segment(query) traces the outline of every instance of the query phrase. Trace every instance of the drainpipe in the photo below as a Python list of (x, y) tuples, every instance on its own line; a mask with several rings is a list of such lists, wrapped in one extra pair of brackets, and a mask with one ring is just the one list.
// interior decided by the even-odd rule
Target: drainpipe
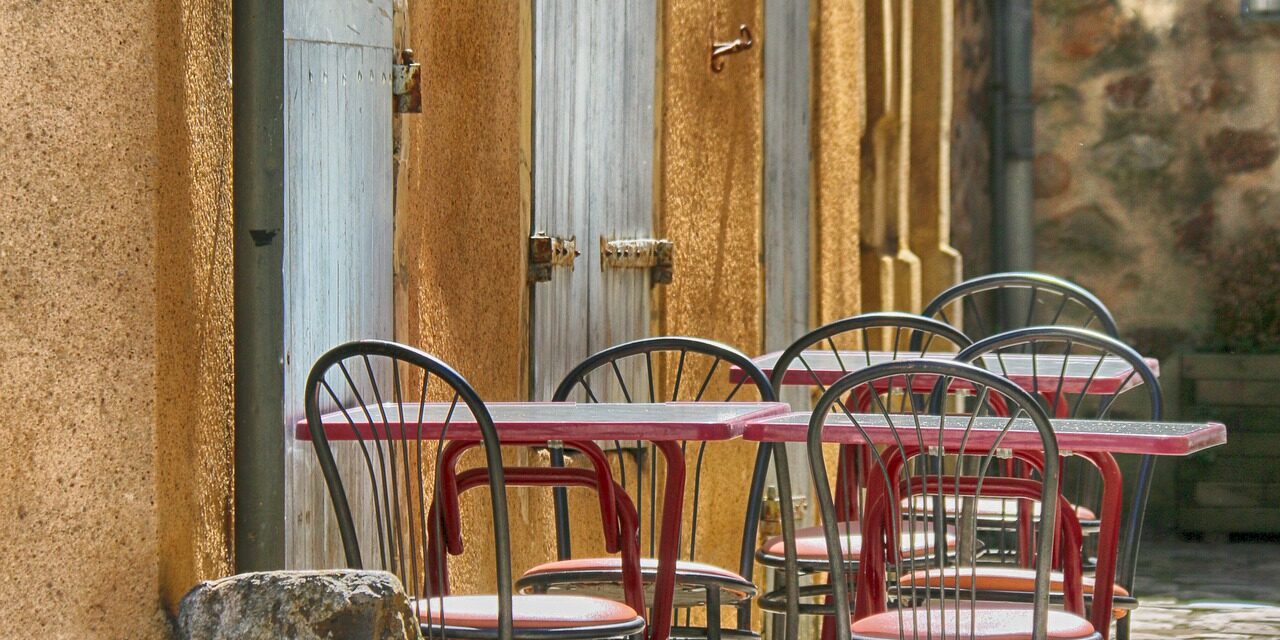
[(284, 569), (283, 310), (283, 23), (283, 0), (233, 0), (232, 14), (233, 62), (234, 261), (235, 409), (235, 568), (237, 572)]
[[(991, 189), (993, 204), (991, 268), (993, 272), (1034, 270), (1033, 173), (1034, 149), (1034, 106), (1032, 102), (1032, 0), (992, 0), (993, 22), (991, 169)], [(1000, 309), (1003, 326), (1010, 326), (1009, 309)]]

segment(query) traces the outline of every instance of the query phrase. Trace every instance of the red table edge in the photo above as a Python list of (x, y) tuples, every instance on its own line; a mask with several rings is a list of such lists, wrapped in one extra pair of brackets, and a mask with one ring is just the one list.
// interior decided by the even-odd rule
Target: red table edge
[[(766, 405), (734, 417), (725, 423), (701, 424), (698, 434), (681, 434), (664, 438), (662, 431), (676, 423), (687, 427), (690, 423), (659, 422), (640, 420), (618, 423), (619, 427), (626, 426), (615, 434), (602, 438), (581, 434), (582, 425), (562, 425), (555, 421), (502, 421), (498, 434), (501, 441), (516, 444), (536, 443), (559, 439), (630, 440), (658, 441), (663, 440), (691, 440), (724, 441), (739, 438), (749, 422), (785, 414), (792, 409), (786, 402), (732, 402), (727, 404), (757, 404)], [(450, 423), (450, 430), (457, 429), (457, 436), (448, 439), (477, 439), (479, 434), (474, 431), (475, 422), (469, 416), (456, 418)], [(348, 423), (326, 426), (326, 438), (331, 441), (356, 441), (355, 432)], [(295, 440), (311, 441), (309, 426), (304, 416), (294, 424)], [(540, 429), (547, 437), (530, 438), (514, 434), (504, 438), (503, 430)], [(525, 406), (537, 404), (585, 404), (573, 402), (493, 402), (486, 406)], [(667, 405), (706, 404), (691, 402), (664, 402), (660, 403), (604, 403), (609, 404), (642, 404)], [(400, 439), (400, 434), (392, 422), (392, 439)], [(369, 428), (378, 423), (359, 423)], [(341, 415), (337, 410), (323, 416)], [(374, 439), (366, 435), (365, 440)]]
[[(813, 375), (803, 369), (791, 368), (785, 373), (781, 382), (785, 385), (811, 385), (813, 381)], [(832, 384), (848, 372), (824, 371), (817, 374), (822, 384)], [(730, 368), (729, 375), (729, 381), (736, 384), (746, 379), (740, 368), (735, 365)], [(1144, 356), (1143, 359), (1156, 377), (1160, 378), (1160, 364), (1158, 359)], [(760, 361), (772, 357), (780, 356), (783, 351), (774, 351), (756, 357), (751, 360), (759, 365)], [(1115, 388), (1103, 384), (1103, 388), (1096, 389), (1095, 393), (1115, 393)], [(1124, 390), (1128, 390), (1140, 386), (1141, 379), (1136, 382), (1131, 381)], [(760, 366), (766, 376), (772, 376), (772, 367), (767, 368)], [(1031, 379), (1031, 375), (1011, 376), (1011, 379)], [(813, 350), (820, 353), (831, 353), (827, 350)], [(890, 352), (878, 350), (871, 353), (888, 353)], [(1055, 391), (1057, 387), (1043, 390), (1045, 391)], [(849, 351), (846, 353), (865, 353), (858, 351)], [(1078, 386), (1070, 391), (1075, 392)], [(937, 352), (943, 354), (950, 352)]]
[[(1070, 440), (1076, 434), (1067, 434), (1069, 443), (1063, 443), (1060, 435), (1058, 444), (1063, 451), (1100, 452), (1141, 455), (1186, 456), (1226, 443), (1226, 427), (1222, 422), (1211, 421), (1203, 423), (1204, 427), (1188, 435), (1175, 438), (1144, 434), (1093, 434), (1088, 437), (1095, 438), (1087, 446), (1071, 445)], [(756, 421), (748, 424), (742, 435), (743, 440), (758, 442), (803, 442), (807, 437), (809, 413), (795, 412), (787, 416), (806, 416), (805, 424)], [(1160, 445), (1139, 450), (1131, 446), (1135, 438), (1156, 442)], [(858, 444), (863, 442), (861, 438), (824, 438), (826, 442)], [(1005, 436), (1003, 448), (1018, 448), (1018, 442), (1009, 442), (1010, 435)], [(1040, 436), (1031, 432), (1025, 432), (1038, 442)], [(958, 440), (949, 444), (960, 444)], [(974, 442), (972, 434), (969, 441)]]

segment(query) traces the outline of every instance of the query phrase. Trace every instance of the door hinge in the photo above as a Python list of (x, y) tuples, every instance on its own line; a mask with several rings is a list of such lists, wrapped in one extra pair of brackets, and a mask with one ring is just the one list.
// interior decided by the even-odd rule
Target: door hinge
[(575, 260), (580, 254), (576, 246), (576, 237), (562, 238), (554, 236), (548, 236), (544, 231), (539, 231), (529, 238), (528, 253), (528, 282), (546, 282), (552, 280), (552, 267), (566, 267), (572, 272)]
[(648, 268), (651, 274), (651, 284), (670, 284), (673, 278), (674, 246), (671, 240), (664, 239), (629, 239), (611, 240), (601, 237), (600, 241), (602, 270), (609, 268), (617, 269)]
[(394, 101), (394, 113), (422, 113), (422, 99), (420, 77), (420, 65), (413, 60), (413, 50), (404, 48), (401, 55), (401, 64), (393, 64), (393, 81), (392, 86)]

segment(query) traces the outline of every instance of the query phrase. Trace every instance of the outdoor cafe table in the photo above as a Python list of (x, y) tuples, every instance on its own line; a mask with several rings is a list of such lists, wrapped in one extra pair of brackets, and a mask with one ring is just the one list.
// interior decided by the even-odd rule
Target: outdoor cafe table
[[(680, 529), (683, 516), (685, 481), (685, 463), (680, 444), (684, 441), (719, 441), (739, 438), (748, 422), (781, 414), (791, 410), (785, 403), (753, 402), (701, 402), (686, 402), (609, 404), (603, 403), (543, 402), (486, 403), (502, 445), (543, 445), (552, 441), (569, 442), (578, 447), (595, 447), (594, 441), (651, 441), (665, 459), (666, 471), (653, 612), (649, 625), (649, 639), (666, 640), (670, 630)], [(464, 404), (428, 403), (421, 405), (413, 401), (401, 405), (387, 404), (385, 424), (379, 410), (339, 412), (323, 415), (326, 437), (331, 441), (356, 441), (357, 432), (363, 439), (416, 437), (439, 439), (443, 430), (445, 439), (459, 441), (479, 441), (479, 428)], [(305, 419), (295, 426), (298, 440), (311, 439)], [(368, 415), (376, 416), (373, 424), (368, 423)]]
[[(940, 443), (945, 448), (971, 447), (979, 449), (989, 448), (998, 444), (1001, 449), (1039, 452), (1042, 447), (1041, 435), (1028, 418), (1015, 419), (1006, 431), (1011, 419), (1005, 417), (977, 417), (968, 430), (969, 417), (956, 418), (953, 423), (944, 423), (940, 434), (938, 416), (852, 414), (861, 429), (854, 427), (848, 415), (833, 413), (825, 420), (822, 440), (830, 444), (894, 445), (907, 433), (915, 441), (917, 432), (924, 443)], [(1091, 420), (1051, 418), (1060, 452), (1137, 454), (1163, 456), (1186, 456), (1226, 443), (1226, 430), (1223, 424), (1215, 422), (1194, 423)], [(750, 441), (779, 443), (807, 441), (811, 412), (798, 412), (752, 421), (747, 425), (742, 437)], [(1135, 513), (1129, 522), (1129, 543), (1125, 549), (1131, 555), (1136, 552), (1136, 536), (1140, 533), (1142, 514)], [(1122, 571), (1131, 577), (1136, 558), (1128, 557)], [(1104, 615), (1110, 607), (1100, 607), (1098, 616)]]
[[(1023, 354), (981, 355), (984, 366), (1029, 391), (1072, 393), (1111, 394), (1138, 386), (1143, 381), (1124, 360), (1113, 356), (1101, 357), (1095, 355)], [(781, 381), (781, 385), (831, 385), (847, 374), (872, 365), (898, 360), (921, 357), (918, 353), (907, 351), (860, 351), (806, 350), (789, 366)], [(757, 357), (753, 361), (770, 377), (782, 352), (773, 352)], [(921, 376), (916, 378), (916, 391), (928, 392), (934, 383), (933, 377)], [(924, 359), (953, 360), (955, 353), (930, 352), (924, 355)], [(730, 380), (736, 383), (743, 379), (741, 371), (735, 367), (730, 373)], [(1155, 374), (1159, 376), (1159, 362), (1147, 357), (1146, 362)], [(1066, 368), (1059, 388), (1059, 376), (1063, 371), (1064, 363)]]

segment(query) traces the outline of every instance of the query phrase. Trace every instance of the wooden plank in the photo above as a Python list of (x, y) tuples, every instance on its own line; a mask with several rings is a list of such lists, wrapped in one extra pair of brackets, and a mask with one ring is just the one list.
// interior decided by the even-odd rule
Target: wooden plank
[[(813, 170), (811, 148), (811, 60), (810, 3), (806, 0), (766, 0), (763, 7), (769, 42), (763, 51), (763, 159), (764, 171), (763, 204), (764, 286), (763, 341), (766, 350), (783, 350), (810, 328), (811, 253), (810, 242), (815, 231), (812, 190)], [(793, 495), (807, 494), (809, 487), (806, 456), (800, 447), (789, 447), (787, 451)], [(809, 397), (808, 389), (779, 390), (793, 406), (805, 406)]]
[(1182, 357), (1182, 368), (1183, 376), (1189, 379), (1256, 380), (1280, 380), (1280, 355), (1254, 355), (1246, 356), (1226, 354), (1187, 354)]
[[(285, 48), (285, 318), (284, 407), (282, 426), (294, 424), (303, 414), (303, 385), (312, 363), (321, 353), (338, 343), (356, 338), (393, 337), (392, 245), (393, 237), (390, 88), (391, 63), (390, 0), (353, 5), (339, 0), (286, 3), (287, 22)], [(292, 430), (286, 430), (286, 561), (288, 568), (319, 568), (345, 565), (328, 496), (310, 445), (294, 442)], [(335, 451), (340, 469), (349, 477), (359, 468), (359, 456), (352, 451)], [(368, 501), (363, 488), (351, 487), (348, 495), (357, 513), (372, 512), (358, 507)], [(386, 14), (386, 29), (379, 26), (383, 10)], [(376, 553), (376, 545), (366, 545), (366, 551)], [(360, 39), (371, 44), (351, 44)]]
[(1203, 420), (1216, 420), (1228, 425), (1230, 433), (1259, 432), (1280, 432), (1280, 407), (1251, 407), (1208, 405), (1194, 405), (1184, 409), (1181, 415), (1186, 419)]
[(390, 49), (392, 42), (393, 8), (390, 0), (285, 0), (284, 5), (285, 40), (310, 41), (368, 46)]
[(1228, 406), (1244, 406), (1257, 407), (1276, 406), (1280, 401), (1280, 382), (1274, 382), (1243, 380), (1202, 380), (1193, 380), (1195, 403), (1199, 405)]
[(1269, 508), (1280, 508), (1280, 484), (1272, 484), (1257, 482), (1238, 482), (1200, 481), (1193, 485), (1192, 499), (1194, 504), (1208, 507)]
[(658, 9), (655, 1), (627, 2), (616, 0), (609, 2), (534, 2), (533, 153), (533, 229), (564, 237), (575, 236), (581, 253), (574, 270), (555, 269), (551, 281), (534, 286), (532, 356), (532, 398), (548, 398), (561, 377), (576, 363), (606, 346), (649, 335), (649, 272), (644, 269), (600, 269), (600, 239), (646, 238), (653, 235), (654, 153), (654, 105)]
[(1244, 453), (1255, 452), (1254, 455), (1263, 452), (1269, 453), (1275, 451), (1280, 444), (1280, 440), (1274, 434), (1268, 433), (1241, 431), (1233, 431), (1228, 426), (1227, 435), (1227, 442), (1218, 452), (1222, 455), (1240, 455)]
[(769, 0), (763, 4), (770, 45), (763, 51), (764, 75), (764, 212), (763, 216), (765, 276), (764, 309), (764, 345), (766, 350), (782, 350), (809, 329), (810, 238), (812, 233), (810, 130), (811, 122), (810, 85), (811, 49), (809, 24), (810, 8), (808, 0)]
[(1253, 482), (1261, 484), (1280, 484), (1280, 464), (1277, 464), (1275, 457), (1267, 456), (1258, 456), (1244, 457), (1230, 451), (1231, 441), (1214, 454), (1212, 464), (1199, 464), (1191, 463), (1186, 465), (1181, 475), (1201, 481), (1228, 482)]
[(1183, 531), (1200, 532), (1272, 532), (1280, 530), (1280, 508), (1271, 508), (1193, 507), (1188, 508), (1184, 507), (1178, 511), (1178, 528)]

